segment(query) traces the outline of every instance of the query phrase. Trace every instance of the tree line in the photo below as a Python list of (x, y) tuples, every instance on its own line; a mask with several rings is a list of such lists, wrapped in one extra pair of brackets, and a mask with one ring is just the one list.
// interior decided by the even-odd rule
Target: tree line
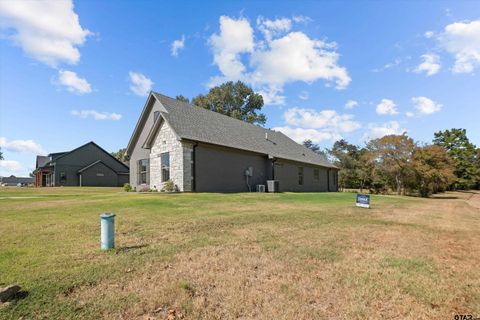
[[(401, 135), (389, 135), (368, 141), (363, 147), (349, 143), (343, 139), (335, 142), (332, 148), (326, 151), (326, 155), (340, 168), (339, 175), (339, 188), (344, 189), (352, 189), (369, 190), (373, 193), (385, 193), (394, 192), (398, 194), (408, 194), (426, 197), (434, 193), (450, 190), (480, 189), (480, 149), (470, 142), (464, 129), (451, 129), (435, 133), (431, 144), (421, 144), (415, 141), (405, 133)], [(303, 144), (316, 152), (321, 152), (319, 146), (306, 139)]]

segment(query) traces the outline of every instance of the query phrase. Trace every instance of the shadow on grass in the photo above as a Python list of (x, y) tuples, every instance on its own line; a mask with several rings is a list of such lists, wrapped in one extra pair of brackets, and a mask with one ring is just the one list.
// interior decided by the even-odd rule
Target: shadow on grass
[(119, 254), (122, 253), (127, 253), (131, 251), (133, 251), (147, 247), (149, 246), (146, 244), (142, 244), (140, 245), (126, 246), (115, 249), (115, 253)]
[(447, 200), (460, 199), (459, 197), (455, 196), (432, 196), (434, 197), (430, 197), (430, 199), (437, 200)]

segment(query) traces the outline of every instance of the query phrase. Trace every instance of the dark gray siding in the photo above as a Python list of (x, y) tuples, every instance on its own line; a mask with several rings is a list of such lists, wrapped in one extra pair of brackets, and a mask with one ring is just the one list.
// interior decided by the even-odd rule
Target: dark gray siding
[(330, 190), (328, 191), (338, 191), (338, 170), (336, 169), (330, 169), (330, 180), (329, 178), (330, 186)]
[(118, 178), (116, 172), (111, 169), (102, 163), (98, 163), (88, 168), (82, 172), (81, 176), (82, 182), (82, 186), (119, 186)]
[[(321, 167), (316, 167), (306, 164), (282, 160), (277, 160), (275, 164), (275, 180), (279, 180), (280, 190), (282, 192), (288, 191), (297, 192), (323, 192), (328, 191), (328, 187), (327, 168)], [(303, 185), (299, 184), (298, 168), (303, 167)], [(319, 180), (314, 179), (314, 169), (319, 168)]]
[[(55, 161), (55, 186), (79, 186), (79, 177), (78, 170), (79, 170), (99, 160), (116, 172), (123, 172), (128, 173), (128, 168), (118, 161), (109, 154), (94, 144), (93, 143), (89, 143), (65, 155)], [(118, 178), (115, 175), (115, 179), (112, 178), (107, 181), (110, 183), (105, 185), (112, 186), (118, 186), (119, 184)], [(61, 183), (60, 180), (60, 176), (61, 172), (65, 172), (66, 176), (66, 181)]]
[(266, 185), (266, 180), (270, 178), (271, 167), (270, 162), (266, 156), (248, 152), (202, 144), (195, 146), (195, 191), (200, 192), (244, 192), (248, 190), (245, 172), (249, 166), (253, 167), (253, 176), (248, 179), (253, 192), (254, 191), (257, 184)]
[[(253, 176), (250, 183), (253, 192), (257, 184), (266, 185), (266, 181), (272, 178), (272, 163), (267, 156), (239, 150), (203, 144), (199, 144), (195, 149), (195, 191), (200, 192), (243, 192), (248, 191), (245, 175), (245, 171), (250, 165), (254, 168)], [(318, 192), (337, 191), (337, 187), (335, 183), (336, 169), (329, 169), (324, 167), (314, 166), (302, 163), (278, 159), (275, 164), (275, 180), (279, 180), (280, 192)], [(298, 168), (303, 166), (303, 185), (299, 184)], [(319, 170), (319, 180), (315, 179), (314, 174), (315, 167)], [(330, 183), (330, 190), (328, 187)]]
[[(337, 181), (338, 173), (337, 169), (328, 168), (301, 163), (283, 160), (277, 160), (275, 167), (275, 179), (280, 181), (280, 191), (285, 192), (285, 191), (302, 192), (317, 192), (338, 191)], [(299, 184), (298, 168), (303, 166), (303, 185)], [(315, 179), (314, 171), (316, 167), (319, 171), (319, 180)]]

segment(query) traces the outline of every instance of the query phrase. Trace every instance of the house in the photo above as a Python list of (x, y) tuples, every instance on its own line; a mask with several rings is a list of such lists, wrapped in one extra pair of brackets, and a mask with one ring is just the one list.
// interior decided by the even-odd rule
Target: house
[(309, 192), (326, 191), (337, 191), (338, 168), (333, 165), (322, 156), (295, 142), (282, 133), (251, 124), (152, 92), (148, 98), (127, 147), (126, 156), (130, 165), (130, 184), (136, 189), (147, 187), (160, 190), (165, 181), (172, 180), (179, 191), (216, 192), (236, 192), (255, 191), (258, 185), (267, 185), (267, 180), (276, 180), (279, 184), (279, 191)]
[(35, 181), (35, 186), (121, 186), (129, 180), (129, 170), (128, 166), (114, 157), (109, 153), (93, 142), (89, 142), (69, 152), (64, 152), (52, 153), (47, 156), (37, 156), (36, 162)]
[(3, 186), (24, 186), (33, 185), (34, 183), (34, 178), (30, 177), (17, 177), (13, 175), (12, 175), (8, 177), (0, 177), (0, 185)]

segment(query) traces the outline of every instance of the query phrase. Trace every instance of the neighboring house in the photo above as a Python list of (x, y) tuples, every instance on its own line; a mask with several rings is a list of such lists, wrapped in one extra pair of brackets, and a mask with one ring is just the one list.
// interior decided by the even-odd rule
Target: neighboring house
[(35, 186), (121, 186), (125, 183), (128, 183), (129, 175), (129, 167), (114, 157), (92, 141), (69, 152), (52, 153), (47, 156), (37, 156), (35, 175)]
[(34, 183), (34, 178), (30, 177), (17, 177), (13, 175), (9, 176), (11, 177), (0, 177), (0, 185), (3, 186), (24, 186), (33, 185)]
[(135, 189), (148, 187), (160, 190), (165, 181), (171, 179), (180, 191), (215, 192), (236, 192), (255, 191), (257, 185), (267, 185), (267, 180), (279, 180), (279, 191), (337, 191), (338, 168), (333, 165), (322, 156), (295, 142), (282, 133), (251, 124), (152, 92), (149, 96), (129, 142), (126, 152), (126, 157), (130, 162), (130, 183)]

